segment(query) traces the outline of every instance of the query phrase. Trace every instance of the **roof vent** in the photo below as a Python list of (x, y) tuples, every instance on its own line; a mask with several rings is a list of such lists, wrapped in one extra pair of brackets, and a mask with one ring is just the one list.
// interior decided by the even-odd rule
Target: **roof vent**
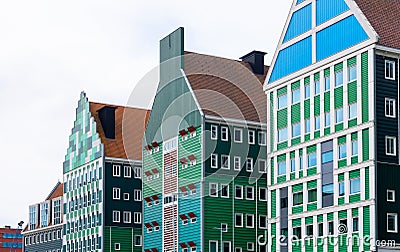
[(112, 106), (106, 106), (97, 111), (105, 136), (108, 139), (115, 139), (115, 112), (116, 108)]
[(252, 68), (254, 74), (260, 75), (264, 75), (265, 74), (264, 67), (265, 69), (264, 62), (264, 57), (267, 53), (259, 51), (253, 51), (245, 55), (240, 58), (243, 62), (246, 62), (250, 64)]

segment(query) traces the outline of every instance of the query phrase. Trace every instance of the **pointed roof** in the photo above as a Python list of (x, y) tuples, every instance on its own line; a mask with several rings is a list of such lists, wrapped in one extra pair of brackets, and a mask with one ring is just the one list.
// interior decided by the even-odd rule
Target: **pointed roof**
[(266, 122), (266, 98), (262, 90), (262, 85), (265, 79), (269, 67), (265, 66), (264, 75), (258, 75), (254, 74), (250, 64), (246, 62), (219, 57), (189, 52), (185, 52), (185, 56), (184, 60), (185, 66), (185, 74), (202, 111), (206, 115), (239, 120), (244, 120), (256, 122)]
[(59, 182), (58, 182), (50, 193), (47, 197), (46, 200), (51, 200), (55, 198), (63, 196), (63, 183)]
[(400, 49), (400, 1), (396, 0), (392, 1), (384, 0), (354, 0), (367, 19), (379, 36), (379, 40), (378, 44), (389, 47)]

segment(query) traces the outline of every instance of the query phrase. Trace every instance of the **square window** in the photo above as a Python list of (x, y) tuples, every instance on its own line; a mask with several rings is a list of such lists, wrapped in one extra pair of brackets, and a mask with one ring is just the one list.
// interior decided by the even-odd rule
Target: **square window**
[(259, 200), (262, 201), (267, 201), (267, 189), (265, 188), (260, 187), (259, 190)]
[(254, 215), (252, 214), (247, 214), (246, 217), (246, 227), (249, 228), (254, 228)]
[(325, 127), (330, 127), (331, 123), (331, 117), (329, 112), (327, 113), (325, 113)]
[(243, 214), (239, 213), (236, 213), (235, 216), (235, 227), (243, 227)]
[(306, 84), (304, 87), (304, 90), (305, 94), (304, 92), (305, 98), (306, 99), (310, 98), (310, 84)]
[(129, 199), (129, 193), (124, 193), (123, 196), (125, 201), (128, 201)]
[(357, 78), (357, 65), (351, 65), (353, 66), (349, 66), (348, 69), (348, 82), (351, 82), (356, 80)]
[(249, 200), (254, 200), (254, 187), (248, 187), (250, 186), (246, 187), (246, 199)]
[(221, 155), (221, 168), (224, 169), (230, 169), (230, 159), (229, 155)]
[(385, 98), (385, 116), (388, 117), (392, 118), (396, 118), (396, 101), (395, 99)]
[(224, 232), (228, 232), (228, 225), (225, 223), (221, 223), (221, 231)]
[(345, 159), (347, 156), (346, 148), (346, 144), (340, 144), (338, 147), (339, 155), (338, 157), (340, 161), (340, 159)]
[(238, 143), (242, 143), (243, 131), (242, 129), (238, 128), (234, 128), (234, 142)]
[(259, 131), (258, 134), (258, 144), (261, 146), (266, 146), (266, 141), (267, 133), (263, 131)]
[(348, 114), (349, 118), (349, 119), (353, 119), (356, 118), (358, 113), (357, 112), (357, 103), (353, 103), (349, 105), (349, 113), (348, 111), (349, 115)]
[(293, 138), (297, 137), (301, 135), (301, 124), (299, 123), (295, 123), (297, 124), (293, 124), (292, 127), (292, 136)]
[(300, 89), (298, 88), (294, 90), (292, 90), (292, 104), (296, 104), (296, 103), (300, 102)]
[(335, 110), (336, 118), (336, 124), (344, 122), (343, 121), (343, 108), (339, 108)]
[(387, 190), (387, 201), (390, 202), (395, 202), (395, 190)]
[(320, 116), (316, 116), (315, 119), (315, 130), (320, 130)]
[(266, 173), (267, 171), (267, 164), (266, 160), (263, 159), (259, 159), (258, 162), (258, 168), (260, 169), (258, 169), (260, 173)]
[(228, 128), (226, 127), (221, 127), (221, 140), (224, 141), (228, 141)]
[(286, 173), (286, 161), (282, 161), (284, 162), (279, 162), (278, 165), (278, 176), (285, 175)]
[(253, 170), (253, 158), (247, 158), (246, 163), (246, 171), (248, 172), (252, 172)]
[(325, 91), (329, 91), (330, 89), (330, 76), (325, 76), (324, 79), (325, 87)]
[(247, 242), (247, 250), (250, 251), (254, 251), (254, 243), (252, 242)]
[(218, 184), (214, 183), (210, 183), (209, 193), (211, 197), (218, 197), (218, 193), (217, 188)]
[(308, 192), (308, 203), (312, 203), (317, 201), (317, 188), (312, 188), (314, 189), (309, 189)]
[(320, 81), (319, 80), (315, 80), (314, 87), (314, 91), (315, 95), (318, 95), (320, 92)]
[(293, 206), (302, 205), (303, 203), (303, 192), (296, 192), (298, 193), (293, 193)]
[(358, 179), (354, 179), (350, 180), (350, 194), (355, 194), (360, 193), (360, 178), (356, 178)]
[(287, 95), (285, 92), (285, 94), (278, 97), (278, 109), (282, 109), (287, 107)]
[(240, 171), (241, 169), (241, 157), (239, 156), (235, 156), (234, 159), (234, 170), (236, 171)]
[(396, 137), (394, 137), (386, 136), (385, 139), (386, 155), (395, 156), (396, 156)]
[(211, 139), (213, 140), (217, 140), (218, 138), (218, 126), (214, 125), (211, 125)]
[(249, 130), (248, 133), (248, 143), (251, 144), (255, 144), (255, 131), (253, 130)]
[(241, 186), (235, 186), (235, 198), (238, 199), (242, 199), (243, 197), (243, 187)]
[(386, 79), (395, 80), (395, 61), (385, 60), (385, 77)]
[(211, 157), (211, 168), (218, 168), (218, 154), (212, 154)]
[(283, 128), (278, 130), (278, 142), (282, 142), (287, 141), (288, 137), (287, 127)]
[(397, 216), (399, 216), (395, 213), (388, 213), (387, 216), (387, 232), (392, 233), (397, 233), (398, 231), (398, 220)]
[(339, 71), (335, 73), (335, 87), (338, 87), (343, 85), (343, 71)]

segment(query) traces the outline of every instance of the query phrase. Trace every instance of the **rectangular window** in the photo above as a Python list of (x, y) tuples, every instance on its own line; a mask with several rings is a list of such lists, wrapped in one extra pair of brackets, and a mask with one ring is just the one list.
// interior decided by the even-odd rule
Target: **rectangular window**
[(249, 228), (254, 228), (254, 215), (252, 214), (247, 214), (246, 217), (246, 227)]
[(293, 206), (302, 205), (303, 203), (303, 192), (296, 192), (298, 193), (293, 193)]
[(267, 133), (263, 131), (259, 131), (258, 134), (258, 144), (261, 146), (266, 146), (266, 141)]
[(324, 80), (325, 82), (325, 91), (329, 91), (330, 89), (330, 76), (325, 76)]
[(338, 71), (340, 72), (336, 72), (335, 75), (335, 87), (338, 87), (343, 85), (343, 71)]
[(358, 179), (354, 179), (350, 180), (350, 194), (355, 194), (360, 193), (360, 178), (356, 178)]
[(251, 144), (255, 144), (255, 131), (253, 130), (249, 130), (248, 133), (248, 143)]
[(328, 235), (334, 235), (334, 222), (333, 221), (329, 221), (328, 224)]
[(211, 168), (218, 168), (218, 154), (212, 154), (211, 157)]
[(254, 187), (248, 187), (250, 186), (246, 187), (246, 199), (249, 200), (254, 200)]
[(343, 182), (339, 182), (339, 197), (341, 197), (345, 195), (345, 183)]
[(306, 236), (308, 237), (312, 237), (313, 235), (313, 225), (307, 225), (306, 228)]
[(282, 161), (284, 162), (279, 162), (278, 165), (278, 176), (280, 176), (286, 174), (286, 161)]
[(285, 94), (278, 97), (278, 109), (282, 109), (287, 107), (287, 94)]
[(324, 228), (323, 223), (318, 223), (318, 235), (319, 237), (323, 236), (324, 230)]
[(311, 153), (309, 153), (308, 156), (308, 168), (317, 166), (317, 156), (315, 152)]
[(209, 186), (210, 186), (209, 189), (209, 193), (211, 197), (218, 197), (218, 192), (217, 190), (218, 184), (214, 183), (210, 183)]
[(395, 61), (393, 61), (385, 60), (385, 77), (386, 79), (395, 80)]
[(299, 89), (292, 90), (292, 105), (297, 103), (300, 102), (300, 89), (298, 88)]
[(238, 128), (234, 128), (234, 142), (238, 143), (242, 143), (243, 131), (242, 129)]
[(310, 126), (310, 119), (306, 119), (305, 122), (305, 133), (310, 133), (310, 129), (311, 131)]
[(387, 232), (393, 233), (397, 233), (398, 231), (398, 215), (395, 213), (388, 213), (387, 216)]
[(113, 211), (113, 222), (120, 222), (120, 211)]
[(336, 124), (344, 122), (343, 121), (343, 108), (339, 108), (335, 110), (336, 117), (335, 120)]
[(353, 66), (349, 66), (348, 69), (348, 82), (351, 82), (356, 80), (357, 78), (357, 65), (351, 65)]
[(253, 158), (247, 158), (246, 163), (246, 171), (248, 172), (252, 172), (253, 170)]
[(221, 197), (224, 198), (229, 198), (229, 185), (226, 185), (222, 184), (221, 187)]
[(125, 201), (128, 201), (129, 199), (129, 193), (123, 193), (123, 197)]
[[(120, 250), (120, 246), (121, 248), (120, 243), (115, 243), (114, 246), (115, 251), (116, 250)], [(76, 249), (77, 249), (77, 248), (76, 247)]]
[(120, 165), (113, 165), (113, 176), (116, 177), (120, 177)]
[[(137, 224), (141, 224), (142, 215), (141, 212), (134, 212), (134, 223)], [(129, 213), (130, 215), (130, 212)]]
[(126, 223), (131, 223), (131, 212), (129, 211), (124, 211), (123, 214), (123, 222)]
[(224, 141), (228, 141), (228, 128), (226, 127), (221, 127), (221, 140)]
[(140, 167), (135, 167), (134, 170), (134, 178), (139, 179), (143, 178), (142, 177), (141, 173), (142, 171)]
[(142, 199), (142, 191), (140, 190), (134, 190), (134, 200), (137, 201), (141, 201)]
[(395, 156), (396, 156), (396, 137), (385, 136), (385, 143), (386, 155)]
[(326, 196), (334, 194), (334, 188), (333, 184), (326, 184), (328, 185), (324, 185), (322, 188), (322, 196)]
[(306, 84), (304, 87), (304, 93), (305, 99), (311, 98), (310, 97), (310, 84)]
[(353, 232), (358, 232), (359, 230), (359, 221), (358, 217), (353, 217), (352, 221), (353, 225)]
[(287, 127), (283, 128), (278, 130), (278, 142), (280, 142), (287, 141), (288, 137)]
[(357, 103), (353, 103), (349, 105), (349, 109), (348, 113), (349, 113), (348, 115), (349, 119), (353, 119), (357, 117)]
[(315, 119), (315, 130), (320, 130), (320, 116), (316, 116)]
[(214, 125), (211, 125), (211, 139), (213, 140), (217, 140), (218, 138), (218, 126)]
[(297, 240), (302, 238), (301, 231), (301, 227), (293, 227), (293, 238), (291, 239), (296, 240)]
[(254, 251), (254, 243), (252, 242), (247, 242), (247, 250), (250, 251)]
[(387, 190), (387, 201), (390, 202), (395, 202), (395, 190)]
[(325, 127), (330, 127), (331, 123), (331, 117), (329, 112), (327, 113), (325, 113)]
[(320, 81), (318, 80), (316, 80), (314, 84), (315, 85), (314, 88), (315, 95), (318, 95), (320, 92)]
[(235, 186), (235, 198), (238, 199), (242, 199), (243, 197), (243, 187), (241, 186)]
[(267, 171), (267, 164), (266, 160), (262, 159), (259, 159), (258, 162), (258, 167), (259, 173), (266, 173)]
[(131, 167), (129, 166), (124, 166), (124, 177), (127, 178), (131, 178)]
[(311, 189), (309, 189), (308, 192), (308, 203), (312, 203), (317, 201), (317, 189), (315, 188)]
[(358, 154), (358, 140), (354, 140), (353, 142), (352, 140), (352, 156), (357, 156)]
[(267, 201), (267, 189), (265, 188), (260, 187), (259, 190), (259, 200), (262, 201)]
[(268, 228), (267, 227), (267, 216), (261, 215), (259, 215), (259, 228), (264, 229)]
[(291, 167), (291, 172), (295, 172), (296, 170), (296, 160), (295, 159), (291, 159), (290, 161)]
[(346, 148), (346, 144), (342, 144), (338, 146), (339, 156), (338, 155), (339, 160), (341, 159), (345, 159), (347, 156)]
[(333, 161), (333, 151), (329, 151), (322, 153), (322, 164), (328, 163)]
[(120, 198), (120, 188), (115, 188), (114, 186), (113, 191), (113, 199), (115, 200), (119, 200)]
[(234, 170), (236, 171), (240, 171), (241, 169), (241, 157), (239, 156), (235, 156), (234, 159)]
[(235, 227), (243, 227), (243, 214), (239, 213), (236, 213), (235, 216)]
[(388, 117), (392, 118), (396, 118), (396, 100), (394, 99), (385, 98), (385, 116)]
[(230, 169), (230, 159), (229, 155), (221, 155), (221, 168), (224, 169)]
[(293, 124), (292, 127), (292, 136), (293, 138), (297, 137), (301, 135), (301, 124), (299, 123), (295, 123), (297, 124)]
[(142, 246), (142, 236), (140, 235), (135, 235), (134, 238), (135, 244), (134, 242), (135, 246)]

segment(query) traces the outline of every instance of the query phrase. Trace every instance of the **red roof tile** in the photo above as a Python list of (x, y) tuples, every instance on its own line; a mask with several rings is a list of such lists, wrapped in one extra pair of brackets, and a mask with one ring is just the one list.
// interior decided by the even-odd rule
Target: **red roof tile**
[(47, 200), (51, 200), (55, 198), (57, 198), (63, 196), (63, 184), (59, 182), (58, 182), (49, 195), (46, 199)]

